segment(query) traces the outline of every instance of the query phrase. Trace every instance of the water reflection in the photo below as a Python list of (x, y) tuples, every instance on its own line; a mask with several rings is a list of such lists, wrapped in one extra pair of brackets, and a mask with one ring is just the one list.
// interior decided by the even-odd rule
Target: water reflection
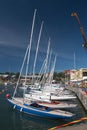
[(68, 121), (63, 119), (59, 119), (55, 120), (47, 119), (34, 116), (27, 115), (23, 113), (15, 112), (17, 111), (12, 111), (12, 117), (14, 128), (14, 130), (19, 130), (18, 125), (21, 129), (22, 130), (47, 130), (47, 129), (55, 126), (59, 124), (59, 125), (65, 123), (69, 122)]

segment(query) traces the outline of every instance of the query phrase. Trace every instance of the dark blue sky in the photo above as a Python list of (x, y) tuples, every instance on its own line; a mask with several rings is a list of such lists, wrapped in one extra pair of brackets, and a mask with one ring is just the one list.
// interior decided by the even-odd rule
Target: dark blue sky
[(53, 53), (57, 53), (58, 54), (55, 71), (61, 71), (69, 69), (73, 69), (74, 65), (74, 53), (75, 51), (76, 61), (76, 67), (77, 69), (82, 68), (87, 68), (87, 52), (83, 47), (82, 49), (82, 45), (84, 41), (80, 32), (79, 29), (78, 25), (76, 21), (71, 15), (72, 12), (77, 12), (80, 19), (82, 25), (85, 31), (86, 34), (87, 32), (87, 1), (85, 0), (0, 0), (0, 72), (12, 71), (13, 72), (18, 72), (20, 69), (25, 51), (29, 42), (31, 27), (33, 14), (36, 7), (37, 11), (35, 27), (35, 28), (32, 45), (32, 50), (30, 64), (29, 68), (32, 70), (35, 51), (36, 46), (37, 42), (37, 38), (40, 26), (42, 20), (44, 21), (43, 32), (44, 32), (40, 43), (38, 59), (36, 69), (37, 72), (39, 70), (44, 59), (47, 48), (48, 41), (49, 35), (51, 39), (51, 46)]

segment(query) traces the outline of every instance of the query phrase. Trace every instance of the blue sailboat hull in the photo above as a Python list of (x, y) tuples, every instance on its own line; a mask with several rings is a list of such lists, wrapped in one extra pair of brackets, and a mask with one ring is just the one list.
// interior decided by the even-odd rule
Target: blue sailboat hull
[[(14, 109), (20, 112), (27, 113), (25, 114), (32, 115), (46, 118), (58, 119), (59, 118), (70, 118), (70, 116), (65, 116), (67, 115), (63, 116), (65, 115), (60, 115), (59, 113), (59, 115), (54, 113), (50, 113), (49, 110), (40, 110), (39, 108), (35, 108), (29, 105), (28, 106), (24, 105), (20, 105), (13, 102), (13, 100), (9, 99), (8, 98), (9, 105)], [(72, 117), (72, 116), (71, 115), (71, 117)]]

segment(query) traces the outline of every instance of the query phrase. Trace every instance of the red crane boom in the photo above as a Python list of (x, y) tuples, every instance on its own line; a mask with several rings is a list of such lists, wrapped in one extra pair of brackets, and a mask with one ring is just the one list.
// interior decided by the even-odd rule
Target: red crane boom
[(75, 12), (71, 14), (72, 17), (73, 15), (76, 19), (80, 28), (80, 31), (85, 42), (82, 46), (86, 48), (87, 48), (87, 38), (83, 28), (81, 24), (78, 16), (77, 13), (75, 13)]

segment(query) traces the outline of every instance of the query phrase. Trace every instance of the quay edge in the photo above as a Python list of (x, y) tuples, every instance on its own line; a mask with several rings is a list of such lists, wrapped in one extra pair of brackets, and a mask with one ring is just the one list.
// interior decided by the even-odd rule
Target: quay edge
[[(77, 97), (82, 105), (85, 111), (87, 112), (87, 96), (86, 92), (85, 92), (81, 90), (83, 89), (75, 87), (71, 87), (67, 86), (66, 89), (73, 91), (77, 96)], [(87, 124), (81, 124), (79, 125), (73, 126), (69, 126), (56, 129), (57, 130), (87, 130)], [(55, 129), (54, 128), (54, 130), (55, 130)]]
[(87, 112), (87, 93), (80, 88), (76, 87), (71, 87), (67, 86), (66, 89), (73, 91), (76, 95), (83, 107), (86, 112)]

